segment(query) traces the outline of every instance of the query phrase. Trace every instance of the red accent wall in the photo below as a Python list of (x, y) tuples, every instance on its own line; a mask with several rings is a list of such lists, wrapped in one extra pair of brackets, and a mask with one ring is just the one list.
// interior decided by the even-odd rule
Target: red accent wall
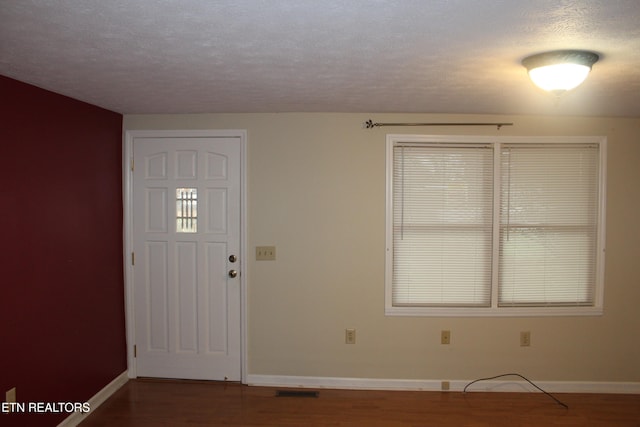
[[(4, 401), (4, 392), (17, 386), (17, 401), (22, 402), (85, 402), (126, 369), (126, 354), (124, 312), (122, 190), (122, 163), (121, 159), (122, 115), (5, 77), (0, 75), (0, 236), (0, 401)], [(68, 414), (0, 414), (0, 425), (58, 425)]]

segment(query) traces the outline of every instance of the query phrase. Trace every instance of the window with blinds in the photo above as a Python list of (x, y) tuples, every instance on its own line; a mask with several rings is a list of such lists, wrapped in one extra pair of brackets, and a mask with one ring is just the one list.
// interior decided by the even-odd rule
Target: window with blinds
[(393, 149), (394, 188), (393, 202), (393, 306), (410, 305), (437, 306), (488, 306), (490, 302), (491, 278), (493, 175), (493, 151), (485, 146), (443, 145), (428, 146), (398, 145)]
[(543, 315), (599, 314), (602, 310), (604, 217), (604, 159), (606, 142), (604, 138), (563, 138), (410, 137), (389, 135), (387, 139), (387, 249), (386, 310), (388, 314), (415, 315)]

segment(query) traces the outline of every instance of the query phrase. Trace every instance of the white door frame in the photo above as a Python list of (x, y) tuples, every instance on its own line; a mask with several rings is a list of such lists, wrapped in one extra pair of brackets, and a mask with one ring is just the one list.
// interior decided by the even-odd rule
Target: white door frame
[(243, 385), (247, 383), (247, 320), (247, 271), (246, 198), (246, 162), (247, 130), (126, 130), (123, 142), (123, 201), (124, 249), (125, 321), (126, 331), (128, 378), (137, 378), (136, 367), (134, 355), (135, 333), (135, 318), (132, 256), (133, 246), (133, 175), (132, 170), (133, 144), (134, 138), (161, 138), (232, 137), (239, 138), (240, 146), (240, 193), (240, 253), (241, 267), (240, 282), (241, 300), (240, 315), (241, 323), (240, 327), (241, 353), (241, 377)]

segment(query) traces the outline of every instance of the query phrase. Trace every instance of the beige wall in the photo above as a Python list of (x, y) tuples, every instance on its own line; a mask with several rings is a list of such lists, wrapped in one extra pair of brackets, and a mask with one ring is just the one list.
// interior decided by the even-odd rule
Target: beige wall
[[(278, 254), (275, 262), (248, 260), (248, 354), (249, 374), (404, 379), (433, 379), (466, 380), (515, 371), (536, 380), (569, 381), (640, 382), (640, 142), (640, 119), (582, 118), (368, 114), (285, 113), (281, 114), (133, 115), (124, 116), (124, 129), (244, 129), (248, 130), (248, 252), (251, 256), (256, 245), (276, 245)], [(604, 315), (597, 317), (506, 318), (464, 318), (384, 317), (385, 141), (386, 133), (508, 135), (604, 135), (608, 137), (607, 234)], [(369, 118), (379, 122), (450, 121), (513, 121), (515, 126), (501, 128), (430, 127), (362, 129), (362, 123)], [(344, 345), (344, 328), (357, 328), (357, 345)], [(519, 331), (531, 330), (532, 347), (519, 347)], [(452, 330), (452, 343), (448, 346), (439, 345), (441, 329)]]

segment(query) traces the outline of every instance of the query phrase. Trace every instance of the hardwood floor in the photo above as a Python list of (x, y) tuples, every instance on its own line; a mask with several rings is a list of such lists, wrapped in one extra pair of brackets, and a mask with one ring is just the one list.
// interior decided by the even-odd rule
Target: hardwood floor
[(81, 423), (80, 427), (107, 426), (361, 426), (611, 426), (640, 426), (640, 395), (586, 394), (556, 394), (557, 398), (567, 405), (566, 409), (542, 393), (484, 393), (377, 391), (334, 390), (320, 389), (318, 397), (276, 397), (276, 388), (244, 386), (240, 384), (196, 381), (150, 380), (139, 379), (127, 383)]

